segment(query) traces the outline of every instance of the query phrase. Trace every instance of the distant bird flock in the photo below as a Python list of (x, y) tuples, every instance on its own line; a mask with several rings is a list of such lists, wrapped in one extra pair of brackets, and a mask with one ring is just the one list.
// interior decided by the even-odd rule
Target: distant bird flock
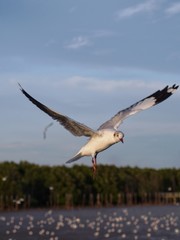
[(37, 239), (42, 240), (46, 239), (53, 240), (69, 239), (73, 240), (78, 239), (89, 239), (93, 240), (112, 239), (130, 239), (134, 240), (153, 239), (171, 239), (176, 240), (180, 239), (180, 231), (179, 226), (180, 222), (178, 211), (177, 212), (178, 206), (170, 206), (171, 210), (168, 212), (168, 206), (164, 207), (157, 206), (155, 207), (145, 207), (141, 208), (139, 207), (124, 208), (88, 209), (78, 210), (47, 210), (35, 210), (30, 212), (26, 211), (22, 211), (13, 213), (6, 212), (0, 214), (0, 231), (1, 239), (27, 239), (32, 240)]

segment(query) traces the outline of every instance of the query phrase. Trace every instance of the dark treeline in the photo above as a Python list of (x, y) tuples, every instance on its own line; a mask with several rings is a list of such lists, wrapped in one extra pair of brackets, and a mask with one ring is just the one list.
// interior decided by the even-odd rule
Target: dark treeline
[(25, 207), (45, 207), (52, 206), (56, 207), (87, 206), (103, 205), (104, 206), (109, 204), (113, 205), (117, 205), (129, 203), (133, 203), (140, 204), (146, 202), (154, 203), (155, 199), (161, 202), (164, 193), (180, 193), (180, 169), (161, 169), (159, 170), (146, 168), (142, 169), (137, 167), (120, 167), (105, 165), (98, 165), (97, 177), (93, 178), (91, 168), (83, 165), (80, 166), (76, 165), (72, 167), (60, 166), (41, 166), (29, 163), (26, 161), (21, 161), (20, 163), (8, 162), (0, 163), (0, 207), (1, 209), (24, 206)]

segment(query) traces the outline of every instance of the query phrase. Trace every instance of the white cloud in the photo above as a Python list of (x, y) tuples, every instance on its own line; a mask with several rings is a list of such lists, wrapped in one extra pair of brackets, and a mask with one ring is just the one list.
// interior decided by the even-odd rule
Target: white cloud
[(157, 82), (157, 81), (147, 83), (147, 81), (141, 80), (134, 80), (128, 79), (129, 80), (124, 80), (108, 79), (110, 80), (97, 78), (89, 77), (78, 76), (74, 76), (69, 78), (64, 81), (64, 85), (68, 85), (68, 87), (76, 87), (80, 88), (81, 87), (91, 90), (96, 91), (105, 92), (122, 91), (122, 89), (130, 89), (134, 91), (134, 89), (149, 89), (156, 90), (157, 88), (161, 88), (163, 87), (161, 82)]
[(172, 15), (179, 14), (180, 12), (180, 3), (176, 3), (172, 4), (168, 9), (167, 7), (166, 12), (168, 15)]
[(77, 49), (87, 46), (91, 45), (91, 43), (89, 39), (89, 38), (81, 36), (77, 36), (79, 37), (74, 37), (70, 43), (66, 45), (65, 44), (65, 48), (72, 49)]
[(124, 18), (132, 17), (133, 16), (140, 13), (146, 13), (154, 11), (157, 9), (157, 1), (152, 0), (148, 0), (150, 1), (147, 1), (143, 3), (138, 4), (134, 6), (129, 7), (119, 11), (117, 14), (117, 15), (119, 19)]
[(49, 47), (57, 43), (54, 39), (51, 39), (47, 41), (44, 45), (44, 47)]
[(115, 32), (109, 30), (99, 29), (100, 30), (96, 30), (92, 32), (92, 37), (97, 38), (106, 37), (110, 37), (116, 34), (115, 33)]
[(90, 31), (92, 32), (87, 31), (88, 36), (83, 36), (81, 35), (73, 38), (70, 42), (65, 45), (65, 48), (70, 49), (77, 49), (87, 46), (91, 46), (93, 44), (93, 40), (99, 38), (106, 37), (110, 37), (114, 35), (115, 33), (111, 31), (102, 29), (103, 30), (99, 29), (101, 30)]
[(73, 6), (69, 9), (69, 13), (73, 13), (78, 9), (77, 6)]
[(10, 142), (8, 143), (0, 143), (0, 149), (4, 150), (7, 149), (12, 150), (17, 148), (21, 148), (26, 146), (26, 144), (22, 142)]

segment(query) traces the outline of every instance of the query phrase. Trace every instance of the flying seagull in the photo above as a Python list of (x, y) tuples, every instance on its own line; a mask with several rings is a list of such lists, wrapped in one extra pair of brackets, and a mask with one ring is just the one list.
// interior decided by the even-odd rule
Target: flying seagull
[(51, 123), (47, 125), (44, 129), (43, 134), (43, 138), (46, 139), (47, 132), (48, 128), (52, 126), (53, 125), (52, 121)]
[(55, 120), (57, 120), (60, 124), (74, 135), (77, 136), (84, 136), (89, 137), (88, 142), (78, 151), (76, 155), (65, 163), (70, 163), (75, 161), (85, 156), (91, 156), (92, 158), (93, 169), (94, 175), (97, 167), (96, 162), (97, 154), (103, 151), (113, 145), (119, 142), (123, 143), (124, 133), (121, 131), (117, 131), (120, 125), (124, 119), (141, 111), (149, 108), (158, 104), (162, 102), (172, 95), (178, 88), (179, 86), (175, 84), (171, 87), (167, 86), (163, 89), (155, 92), (151, 95), (137, 102), (129, 107), (125, 109), (120, 111), (116, 114), (110, 119), (104, 123), (96, 130), (94, 130), (87, 126), (72, 119), (67, 116), (63, 115), (60, 113), (54, 111), (41, 103), (31, 96), (24, 90), (19, 83), (20, 89), (22, 92), (30, 101), (47, 114)]

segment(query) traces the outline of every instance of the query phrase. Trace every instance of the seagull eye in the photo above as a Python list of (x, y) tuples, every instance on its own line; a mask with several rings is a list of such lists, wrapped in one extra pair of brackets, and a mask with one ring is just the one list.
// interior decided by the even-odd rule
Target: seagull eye
[(118, 133), (116, 131), (114, 134), (114, 137), (118, 137)]

